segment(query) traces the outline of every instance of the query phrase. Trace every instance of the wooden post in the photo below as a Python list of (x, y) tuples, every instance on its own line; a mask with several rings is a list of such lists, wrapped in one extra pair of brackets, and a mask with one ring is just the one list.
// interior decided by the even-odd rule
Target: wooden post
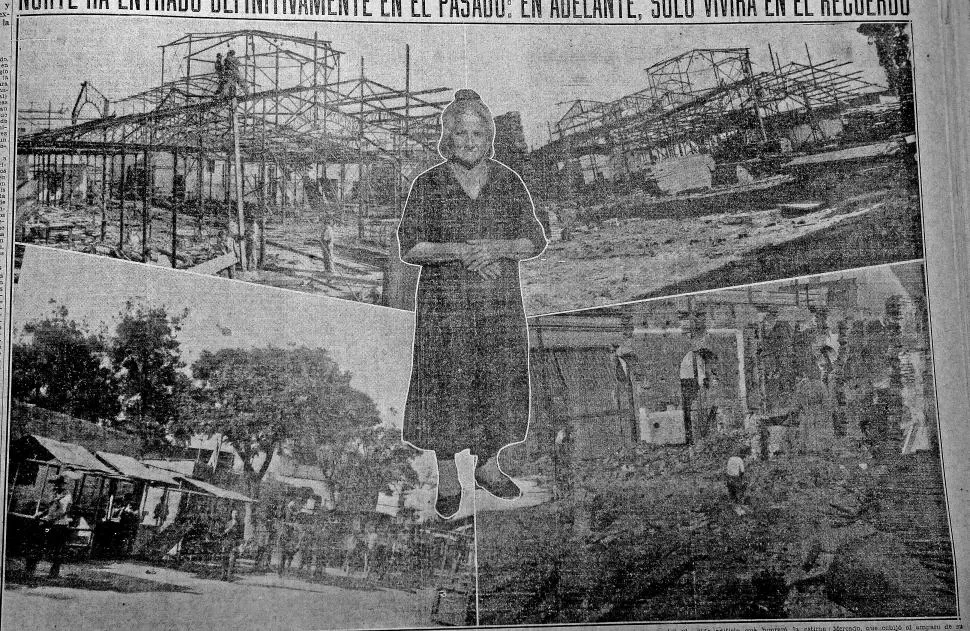
[[(85, 152), (84, 157), (84, 167), (83, 178), (85, 182), (85, 198), (81, 205), (88, 211), (92, 210), (87, 207), (88, 191), (89, 191), (93, 181), (93, 177), (89, 177), (90, 164), (91, 160), (91, 155)], [(92, 223), (94, 223), (95, 217), (93, 214)]]
[(224, 195), (224, 202), (227, 207), (229, 207), (231, 203), (231, 176), (230, 172), (232, 160), (232, 156), (228, 151), (223, 162), (221, 176)]
[[(68, 201), (68, 208), (70, 211), (70, 200), (67, 194), (67, 171), (66, 162), (67, 158), (65, 154), (61, 154), (60, 158), (60, 186), (62, 195), (59, 206), (63, 206), (65, 201)], [(66, 196), (67, 200), (65, 200)]]
[(123, 252), (124, 248), (125, 216), (125, 186), (126, 182), (125, 159), (125, 154), (123, 151), (120, 156), (120, 196), (119, 219), (119, 250)]
[(239, 255), (240, 267), (244, 270), (248, 269), (245, 236), (245, 222), (242, 173), (242, 161), (241, 157), (239, 124), (237, 111), (238, 101), (234, 92), (231, 102), (231, 112), (234, 152), (235, 180), (235, 186), (237, 198), (237, 212)]
[(59, 159), (59, 166), (57, 166), (58, 161), (55, 157), (55, 165), (58, 170), (61, 194), (61, 198), (57, 205), (61, 208), (64, 204), (66, 195), (65, 194), (67, 178), (65, 174), (66, 170), (65, 159), (65, 154), (60, 154)]
[[(201, 234), (203, 229), (203, 221), (205, 213), (205, 209), (203, 201), (203, 182), (204, 176), (203, 155), (203, 138), (200, 130), (198, 143), (197, 164), (197, 187), (196, 185), (197, 197), (196, 203), (197, 209), (197, 222), (199, 234)], [(200, 113), (200, 129), (202, 116)]]
[(403, 200), (405, 199), (405, 175), (404, 171), (405, 161), (409, 156), (408, 146), (410, 131), (409, 119), (410, 115), (410, 47), (407, 43), (405, 46), (405, 74), (404, 133), (402, 141), (402, 152), (398, 154), (398, 171), (395, 186), (395, 209), (399, 217), (402, 211)]
[(260, 177), (259, 175), (260, 187), (260, 197), (259, 232), (258, 254), (256, 266), (257, 269), (262, 269), (265, 256), (266, 235), (265, 237), (266, 217), (268, 210), (268, 172), (266, 138), (267, 135), (266, 104), (265, 98), (262, 105), (261, 128)]
[(750, 52), (746, 50), (744, 53), (744, 59), (743, 70), (746, 79), (750, 84), (750, 93), (752, 96), (752, 106), (759, 123), (759, 126), (763, 142), (767, 142), (767, 134), (763, 118), (761, 113), (760, 85), (754, 75), (750, 57)]
[(54, 158), (53, 154), (47, 154), (45, 160), (46, 164), (45, 171), (45, 204), (50, 206), (52, 202), (52, 188), (54, 180)]
[(111, 200), (113, 182), (114, 178), (114, 163), (115, 155), (111, 153), (110, 157), (106, 154), (105, 158), (106, 158), (108, 165), (108, 176), (105, 183), (106, 193), (106, 199), (104, 205), (103, 219), (102, 224), (101, 239), (102, 243), (106, 240), (107, 207)]
[[(173, 201), (171, 219), (171, 265), (173, 269), (177, 267), (177, 216), (180, 203), (179, 195), (176, 185), (176, 179), (178, 172), (178, 152), (174, 150), (172, 154), (173, 162), (173, 169), (172, 192)], [(183, 191), (185, 184), (184, 179), (183, 182)]]
[(261, 203), (261, 210), (259, 220), (259, 239), (258, 250), (257, 269), (261, 269), (265, 258), (266, 234), (265, 236), (266, 222), (266, 216), (268, 211), (267, 186), (268, 179), (267, 175), (268, 167), (266, 159), (265, 144), (265, 137), (262, 155), (260, 175), (261, 189), (260, 201)]
[[(327, 152), (330, 146), (328, 135), (328, 110), (328, 94), (330, 73), (329, 72), (329, 48), (325, 51), (324, 64), (324, 81), (322, 119), (322, 136), (324, 140), (324, 146), (322, 158), (322, 175), (326, 186), (323, 189), (325, 208), (326, 206), (326, 191), (329, 190), (329, 178), (327, 173), (328, 167), (328, 157)], [(330, 217), (329, 221), (334, 221)]]
[(365, 79), (364, 72), (364, 58), (361, 56), (360, 67), (360, 96), (358, 128), (358, 234), (358, 238), (363, 240), (364, 234), (364, 214), (365, 210), (364, 201), (364, 166), (363, 162), (364, 108), (364, 83)]
[(150, 215), (150, 210), (149, 206), (151, 193), (151, 176), (150, 155), (147, 149), (143, 153), (144, 165), (143, 188), (142, 221), (142, 262), (148, 262), (148, 241), (149, 233), (148, 226)]
[(318, 79), (317, 75), (318, 55), (318, 32), (314, 30), (313, 47), (312, 71), (313, 73), (312, 80), (313, 116), (314, 130), (316, 130), (316, 126), (318, 122)]

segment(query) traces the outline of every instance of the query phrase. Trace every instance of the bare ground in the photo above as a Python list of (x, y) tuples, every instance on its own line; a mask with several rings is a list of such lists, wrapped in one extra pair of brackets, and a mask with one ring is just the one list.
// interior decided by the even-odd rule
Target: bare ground
[(776, 205), (759, 211), (679, 218), (608, 220), (579, 228), (571, 241), (554, 241), (540, 258), (522, 264), (522, 276), (527, 313), (535, 315), (675, 294), (912, 259), (923, 256), (918, 195), (906, 174), (884, 168), (836, 181), (824, 181), (805, 189), (802, 201), (822, 201), (821, 209), (788, 218)]
[[(723, 457), (732, 447), (728, 437), (696, 448), (647, 447), (624, 467), (597, 462), (573, 475), (576, 489), (549, 503), (524, 510), (481, 513), (478, 518), (479, 588), (481, 624), (518, 624), (793, 618), (852, 618), (863, 612), (847, 609), (824, 583), (824, 567), (843, 544), (882, 535), (886, 517), (898, 528), (901, 513), (890, 506), (864, 520), (845, 516), (860, 506), (860, 492), (869, 486), (884, 487), (886, 479), (868, 456), (845, 442), (828, 454), (799, 456), (751, 463), (746, 515), (732, 511), (721, 472)], [(946, 595), (921, 602), (912, 593), (901, 600), (905, 616), (953, 614), (956, 603), (951, 589)], [(926, 473), (939, 487), (939, 466), (932, 456), (919, 461), (912, 471), (899, 470), (889, 476), (898, 485), (917, 484)], [(877, 617), (893, 613), (885, 584), (872, 600)], [(909, 557), (906, 562), (919, 570), (921, 583), (952, 584), (952, 573), (940, 580)], [(942, 504), (920, 506), (918, 522), (930, 514), (938, 524), (946, 524)], [(920, 523), (914, 531), (925, 537), (935, 530)]]

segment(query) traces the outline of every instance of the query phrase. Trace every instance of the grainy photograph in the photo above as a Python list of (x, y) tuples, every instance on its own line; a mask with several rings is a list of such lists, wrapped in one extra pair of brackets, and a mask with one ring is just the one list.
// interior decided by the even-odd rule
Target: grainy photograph
[(506, 512), (479, 511), (477, 524), (480, 613), (481, 624), (584, 623), (687, 620), (837, 619), (953, 616), (957, 613), (954, 561), (943, 478), (922, 263), (915, 262), (539, 317), (530, 320), (533, 414), (528, 440), (503, 452), (511, 475), (532, 480), (545, 501)]
[(207, 628), (214, 622), (231, 629), (318, 629), (424, 627), (475, 623), (473, 497), (446, 522), (434, 510), (434, 464), (400, 439), (411, 352), (412, 316), (404, 312), (28, 245), (23, 255), (14, 301), (13, 374), (5, 537), (4, 628), (59, 629), (68, 620), (76, 630)]
[[(911, 30), (907, 23), (759, 24), (670, 26), (647, 29), (612, 26), (345, 24), (148, 19), (143, 18), (24, 18), (19, 25), (16, 240), (412, 310), (417, 273), (401, 262), (396, 231), (416, 176), (446, 160), (439, 152), (441, 112), (460, 89), (472, 89), (489, 105), (494, 121), (494, 158), (520, 175), (552, 245), (521, 268), (526, 313), (537, 314), (918, 258), (922, 248)], [(64, 56), (61, 47), (81, 39), (91, 44)]]
[(931, 631), (931, 619), (958, 616), (957, 565), (943, 459), (950, 477), (952, 383), (966, 384), (933, 364), (951, 361), (950, 349), (933, 348), (924, 240), (948, 220), (939, 200), (938, 112), (913, 87), (939, 68), (921, 22), (595, 23), (262, 20), (78, 14), (21, 17), (16, 22), (12, 299), (2, 595), (4, 629), (342, 629), (798, 621), (860, 625), (860, 619), (914, 619), (927, 627), (867, 627), (864, 631)]

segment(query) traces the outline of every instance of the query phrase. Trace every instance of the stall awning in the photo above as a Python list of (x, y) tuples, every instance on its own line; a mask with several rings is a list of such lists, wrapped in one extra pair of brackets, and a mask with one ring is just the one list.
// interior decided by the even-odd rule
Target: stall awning
[(206, 482), (186, 476), (178, 476), (180, 480), (196, 488), (221, 499), (226, 499), (234, 501), (242, 501), (254, 504), (255, 500), (244, 495), (227, 489), (222, 488)]
[(95, 456), (122, 474), (128, 477), (153, 483), (175, 486), (179, 486), (179, 481), (173, 473), (160, 468), (147, 466), (132, 457), (114, 453), (98, 451)]
[(79, 445), (63, 442), (37, 435), (30, 436), (58, 462), (69, 468), (112, 476), (119, 476), (116, 472), (97, 459), (94, 454)]

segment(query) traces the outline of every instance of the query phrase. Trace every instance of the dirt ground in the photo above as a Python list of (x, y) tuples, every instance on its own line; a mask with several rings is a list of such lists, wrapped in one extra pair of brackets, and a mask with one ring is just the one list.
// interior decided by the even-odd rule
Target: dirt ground
[(247, 273), (244, 279), (252, 282), (369, 303), (379, 303), (383, 273), (382, 253), (374, 246), (360, 241), (357, 237), (356, 226), (347, 224), (335, 226), (334, 274), (327, 273), (324, 266), (318, 236), (322, 227), (311, 216), (283, 221), (274, 221), (267, 226), (267, 253), (263, 271)]
[[(683, 212), (664, 218), (603, 219), (612, 203), (628, 216), (636, 198), (613, 198), (589, 208), (580, 208), (571, 241), (561, 241), (557, 202), (542, 203), (552, 222), (552, 242), (540, 257), (523, 263), (521, 272), (526, 313), (536, 315), (877, 264), (915, 259), (922, 256), (921, 222), (914, 173), (896, 161), (838, 171), (833, 169), (792, 184), (786, 201), (816, 204), (816, 209), (801, 213), (788, 212), (772, 200), (760, 208), (749, 200), (743, 213), (731, 210), (699, 217)], [(318, 237), (321, 227), (312, 212), (293, 212), (268, 220), (265, 268), (238, 273), (235, 278), (255, 283), (371, 303), (380, 303), (387, 247), (358, 239), (356, 221), (348, 214), (337, 228), (334, 273), (324, 270)], [(71, 240), (59, 232), (47, 245), (112, 256), (118, 256), (118, 209), (110, 209), (104, 243), (100, 239), (100, 208), (77, 206), (71, 210), (33, 205), (33, 210), (54, 221), (75, 224)], [(177, 232), (180, 270), (199, 264), (226, 252), (218, 230), (210, 220), (200, 230), (194, 217), (181, 217)], [(150, 239), (153, 264), (170, 267), (171, 228), (169, 210), (153, 208)], [(126, 219), (131, 229), (131, 242), (125, 245), (125, 256), (141, 261), (141, 204), (126, 201)]]
[[(699, 619), (834, 618), (857, 617), (861, 614), (838, 603), (819, 577), (841, 544), (877, 536), (880, 519), (848, 518), (840, 508), (859, 509), (859, 490), (876, 481), (881, 468), (852, 445), (843, 444), (826, 455), (802, 455), (749, 463), (749, 488), (744, 515), (736, 514), (728, 498), (721, 467), (733, 443), (728, 438), (691, 449), (652, 447), (628, 458), (625, 465), (597, 463), (574, 473), (575, 487), (553, 502), (518, 511), (478, 515), (480, 612), (482, 624), (646, 621)], [(900, 599), (913, 615), (953, 614), (953, 593), (932, 605), (942, 610), (914, 612), (912, 594)], [(919, 515), (933, 513), (937, 522), (946, 523), (941, 509), (922, 506)], [(896, 476), (895, 481), (904, 485), (915, 481)]]
[[(319, 238), (321, 226), (313, 213), (290, 209), (286, 215), (268, 218), (266, 230), (267, 245), (263, 269), (234, 272), (234, 277), (248, 282), (370, 303), (379, 302), (383, 270), (383, 251), (358, 239), (356, 225), (349, 222), (335, 226), (334, 273), (328, 273), (324, 267)], [(34, 234), (32, 243), (142, 262), (141, 202), (126, 201), (125, 219), (130, 238), (123, 248), (119, 248), (119, 210), (117, 199), (108, 213), (104, 241), (101, 240), (101, 208), (77, 203), (72, 208), (31, 204), (22, 211), (56, 224), (73, 224), (74, 228), (70, 233), (59, 231), (46, 240)], [(211, 214), (201, 225), (195, 217), (180, 214), (176, 231), (179, 269), (188, 269), (225, 253), (228, 246)], [(150, 209), (149, 263), (170, 269), (172, 235), (170, 210), (154, 207)]]
[[(34, 585), (8, 581), (4, 593), (3, 628), (20, 630), (45, 629), (101, 630), (106, 629), (154, 630), (159, 629), (224, 629), (243, 630), (424, 627), (433, 626), (431, 611), (435, 595), (434, 589), (398, 590), (347, 581), (324, 584), (288, 577), (282, 579), (274, 574), (241, 576), (230, 584), (178, 570), (126, 562), (103, 564), (66, 564), (59, 579), (40, 578)], [(47, 570), (45, 562), (39, 569), (39, 574)]]
[(674, 294), (919, 258), (922, 254), (919, 201), (910, 176), (892, 163), (837, 177), (820, 178), (801, 189), (791, 201), (822, 203), (818, 209), (802, 214), (787, 213), (774, 203), (761, 210), (736, 213), (731, 211), (702, 217), (609, 219), (576, 227), (571, 241), (554, 240), (540, 258), (522, 264), (522, 278), (527, 313), (535, 315)]

